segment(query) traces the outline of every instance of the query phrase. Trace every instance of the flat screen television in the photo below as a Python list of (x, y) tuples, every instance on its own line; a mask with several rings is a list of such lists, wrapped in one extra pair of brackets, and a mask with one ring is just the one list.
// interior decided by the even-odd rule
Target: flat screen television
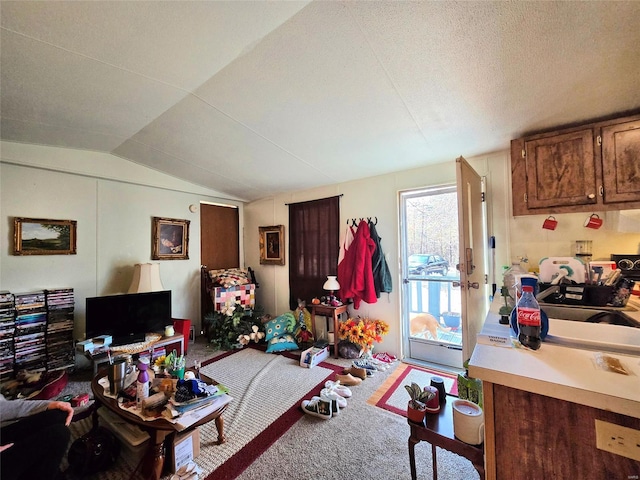
[(125, 345), (145, 341), (145, 333), (162, 333), (165, 326), (172, 325), (171, 290), (162, 291), (91, 297), (86, 299), (86, 338), (90, 339), (102, 335), (112, 335), (112, 345)]

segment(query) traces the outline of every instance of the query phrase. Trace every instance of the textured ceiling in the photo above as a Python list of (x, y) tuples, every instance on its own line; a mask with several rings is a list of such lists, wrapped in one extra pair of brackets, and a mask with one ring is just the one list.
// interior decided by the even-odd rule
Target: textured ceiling
[(109, 152), (236, 198), (253, 200), (284, 192), (331, 184), (509, 148), (509, 141), (527, 132), (640, 109), (640, 2), (381, 2), (274, 1), (240, 2), (1, 1), (0, 130), (2, 140)]

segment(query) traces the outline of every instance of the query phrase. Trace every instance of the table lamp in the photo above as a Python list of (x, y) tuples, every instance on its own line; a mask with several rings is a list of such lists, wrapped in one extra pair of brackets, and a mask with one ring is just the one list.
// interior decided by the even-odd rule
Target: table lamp
[(128, 291), (128, 293), (139, 293), (156, 291), (160, 291), (164, 290), (160, 277), (159, 263), (146, 263), (144, 264), (136, 264), (134, 267), (134, 273), (132, 281)]
[(331, 292), (328, 298), (327, 304), (330, 305), (335, 306), (334, 303), (336, 303), (336, 297), (334, 296), (334, 292), (340, 289), (340, 285), (338, 281), (336, 276), (327, 276), (327, 279), (323, 285), (323, 289)]

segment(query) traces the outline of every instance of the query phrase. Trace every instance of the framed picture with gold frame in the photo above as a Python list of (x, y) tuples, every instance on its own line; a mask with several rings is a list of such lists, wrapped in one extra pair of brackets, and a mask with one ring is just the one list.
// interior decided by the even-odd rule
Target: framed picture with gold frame
[(14, 217), (14, 255), (72, 255), (76, 254), (76, 243), (77, 221), (73, 220), (57, 220)]
[(260, 264), (271, 265), (285, 265), (284, 232), (284, 225), (277, 225), (275, 226), (269, 226), (259, 227), (260, 241), (259, 245), (260, 249)]
[(152, 248), (152, 259), (157, 260), (172, 260), (189, 259), (188, 253), (189, 231), (190, 220), (175, 219), (158, 217), (153, 217)]

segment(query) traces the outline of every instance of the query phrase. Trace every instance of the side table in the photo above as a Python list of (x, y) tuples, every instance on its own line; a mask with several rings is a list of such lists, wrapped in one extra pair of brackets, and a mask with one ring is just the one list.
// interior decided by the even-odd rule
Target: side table
[(339, 316), (347, 311), (347, 306), (346, 304), (335, 307), (323, 304), (311, 304), (311, 314), (312, 332), (314, 337), (317, 341), (315, 318), (316, 315), (322, 316), (333, 319), (334, 343), (333, 342), (334, 350), (334, 358), (338, 358), (338, 350), (337, 346), (338, 342), (339, 320)]
[(466, 458), (470, 461), (478, 472), (481, 480), (485, 479), (484, 462), (484, 444), (476, 446), (465, 443), (459, 440), (454, 436), (453, 425), (453, 414), (452, 405), (454, 397), (448, 397), (449, 400), (444, 403), (439, 413), (435, 414), (426, 413), (426, 422), (419, 423), (408, 420), (410, 431), (408, 442), (411, 476), (412, 480), (416, 480), (415, 449), (415, 445), (421, 441), (425, 441), (431, 444), (432, 456), (433, 479), (437, 480), (437, 466), (436, 447), (440, 447)]

